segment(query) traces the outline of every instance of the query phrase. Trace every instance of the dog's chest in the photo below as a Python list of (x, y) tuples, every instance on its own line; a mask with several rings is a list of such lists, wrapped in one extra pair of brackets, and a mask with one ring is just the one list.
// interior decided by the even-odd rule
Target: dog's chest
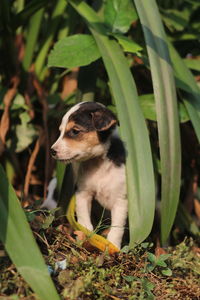
[(126, 199), (126, 193), (125, 170), (125, 166), (123, 165), (119, 167), (115, 166), (111, 161), (107, 160), (94, 160), (87, 162), (82, 163), (78, 177), (78, 182), (77, 182), (79, 190), (85, 190), (92, 193), (96, 200), (104, 207), (108, 209), (112, 209), (112, 207), (117, 199)]

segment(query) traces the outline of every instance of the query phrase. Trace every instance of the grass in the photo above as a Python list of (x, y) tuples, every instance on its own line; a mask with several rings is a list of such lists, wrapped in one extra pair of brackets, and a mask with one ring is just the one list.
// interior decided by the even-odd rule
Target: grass
[[(196, 245), (192, 239), (185, 239), (179, 246), (164, 249), (158, 247), (156, 248), (151, 244), (144, 243), (127, 253), (121, 253), (110, 256), (106, 253), (101, 253), (93, 248), (80, 236), (79, 232), (72, 232), (67, 223), (62, 219), (53, 220), (50, 215), (38, 212), (29, 214), (28, 215), (34, 233), (47, 265), (60, 296), (65, 299), (153, 299), (188, 299), (195, 300), (200, 299), (200, 288), (199, 284), (200, 266), (200, 248)], [(27, 284), (22, 278), (2, 248), (0, 251), (0, 299), (37, 299), (35, 295)], [(164, 275), (164, 270), (168, 270), (167, 275)]]

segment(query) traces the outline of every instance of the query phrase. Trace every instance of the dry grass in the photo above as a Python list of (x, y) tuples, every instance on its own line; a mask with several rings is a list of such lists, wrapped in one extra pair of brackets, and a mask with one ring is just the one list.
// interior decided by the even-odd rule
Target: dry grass
[[(166, 267), (155, 264), (153, 271), (149, 271), (148, 267), (150, 263), (149, 254), (155, 252), (155, 249), (144, 244), (127, 253), (122, 253), (110, 256), (106, 253), (101, 253), (94, 249), (86, 242), (78, 240), (67, 225), (57, 221), (49, 226), (43, 226), (44, 219), (39, 216), (32, 221), (32, 226), (39, 245), (58, 291), (63, 299), (82, 299), (86, 300), (95, 299), (156, 299), (160, 300), (175, 299), (195, 300), (200, 299), (200, 287), (199, 283), (200, 273), (200, 249), (194, 244), (193, 240), (186, 240), (174, 248), (162, 249), (156, 249), (156, 257), (163, 253), (171, 255), (165, 261)], [(21, 298), (29, 300), (37, 299), (29, 287), (21, 277), (2, 249), (0, 255), (0, 299), (17, 299)], [(167, 277), (161, 272), (167, 268), (172, 271), (172, 275)], [(61, 261), (61, 266), (57, 263)]]

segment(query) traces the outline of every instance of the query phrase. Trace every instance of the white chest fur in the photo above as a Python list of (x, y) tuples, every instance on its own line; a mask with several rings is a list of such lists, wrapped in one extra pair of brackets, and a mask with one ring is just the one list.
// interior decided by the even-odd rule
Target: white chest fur
[(123, 164), (119, 167), (114, 165), (109, 159), (96, 158), (89, 161), (82, 162), (79, 168), (77, 184), (78, 189), (76, 195), (76, 211), (79, 223), (80, 223), (90, 230), (94, 229), (90, 221), (91, 205), (92, 200), (95, 196), (95, 198), (102, 206), (111, 211), (111, 219), (112, 217), (111, 229), (108, 235), (108, 239), (120, 248), (121, 241), (123, 234), (127, 213), (126, 183), (125, 172), (125, 165)]

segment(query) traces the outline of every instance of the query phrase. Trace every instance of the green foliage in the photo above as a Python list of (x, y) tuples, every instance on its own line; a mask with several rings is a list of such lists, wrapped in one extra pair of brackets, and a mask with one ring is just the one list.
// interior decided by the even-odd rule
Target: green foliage
[(78, 5), (74, 2), (70, 2), (81, 15), (87, 20), (90, 29), (96, 41), (102, 56), (109, 77), (112, 90), (118, 112), (118, 116), (121, 124), (121, 130), (122, 136), (127, 146), (128, 153), (127, 162), (127, 178), (129, 205), (130, 246), (134, 247), (135, 243), (139, 243), (147, 237), (151, 229), (154, 216), (155, 198), (153, 170), (150, 146), (147, 131), (142, 113), (137, 100), (137, 94), (135, 85), (128, 67), (127, 61), (117, 43), (106, 36), (104, 27), (99, 25), (100, 22), (98, 17), (91, 8), (84, 3)]
[(131, 23), (137, 20), (137, 14), (133, 5), (131, 1), (127, 0), (115, 0), (111, 1), (107, 1), (105, 2), (104, 15), (105, 24), (109, 29), (111, 32), (116, 33), (126, 33), (130, 27)]
[(147, 254), (147, 258), (149, 262), (146, 266), (146, 271), (148, 272), (152, 272), (156, 267), (163, 275), (168, 276), (172, 276), (172, 272), (170, 268), (168, 268), (166, 261), (171, 255), (169, 254), (162, 254), (158, 257), (156, 257), (153, 253), (149, 252)]
[[(186, 233), (199, 235), (199, 227), (197, 222), (199, 197), (198, 191), (199, 183), (197, 179), (200, 166), (198, 149), (200, 137), (199, 74), (199, 56), (200, 4), (198, 0), (157, 0), (158, 7), (154, 0), (144, 1), (118, 0), (92, 1), (92, 5), (88, 5), (88, 1), (80, 1), (15, 0), (10, 2), (4, 0), (0, 1), (0, 27), (1, 33), (0, 46), (1, 60), (0, 73), (0, 159), (21, 200), (24, 205), (40, 202), (45, 197), (49, 180), (54, 175), (58, 178), (58, 198), (61, 208), (60, 213), (65, 214), (69, 199), (72, 195), (74, 186), (71, 167), (58, 164), (56, 168), (49, 155), (49, 148), (56, 138), (58, 125), (64, 112), (77, 102), (83, 100), (101, 101), (116, 113), (120, 121), (120, 133), (128, 149), (127, 168), (127, 177), (129, 204), (130, 245), (134, 246), (144, 240), (150, 233), (154, 219), (155, 198), (154, 176), (157, 182), (157, 198), (161, 197), (162, 204), (159, 212), (161, 216), (161, 231), (155, 226), (152, 237), (161, 235), (163, 243), (171, 236), (176, 241)], [(38, 295), (50, 293), (50, 289), (56, 294), (51, 282), (44, 263), (25, 220), (24, 214), (14, 193), (1, 170), (0, 206), (1, 238), (9, 255), (21, 273)], [(124, 272), (124, 278), (117, 280), (121, 270), (117, 270), (115, 280), (120, 283), (121, 279), (125, 285), (123, 291), (137, 289), (143, 299), (153, 299), (154, 288), (151, 282), (145, 278)], [(171, 258), (159, 257), (149, 254), (147, 268), (150, 274), (154, 272), (170, 277), (174, 262), (171, 269)], [(65, 288), (64, 295), (69, 292), (73, 295), (81, 294), (85, 286), (92, 288), (90, 283), (98, 272), (87, 268), (88, 274), (82, 274), (85, 279), (73, 279), (74, 289)], [(50, 213), (46, 218), (43, 230), (51, 228), (54, 215)], [(37, 214), (37, 206), (33, 213), (28, 212), (27, 216), (30, 222), (35, 221)], [(105, 280), (106, 272), (102, 269), (98, 274), (101, 281)], [(181, 267), (181, 256), (177, 256), (177, 267)], [(37, 276), (33, 275), (33, 269), (41, 270)], [(46, 280), (51, 288), (43, 288)], [(181, 129), (181, 147), (180, 149), (179, 125)], [(106, 294), (99, 292), (102, 299)], [(183, 258), (186, 253), (182, 246)], [(180, 181), (181, 179), (181, 192), (179, 197)], [(4, 206), (6, 200), (10, 207)], [(128, 256), (128, 247), (124, 251)], [(189, 263), (184, 267), (189, 270)], [(183, 158), (180, 163), (180, 152)], [(173, 223), (174, 228), (170, 234)]]
[(153, 1), (148, 5), (143, 1), (139, 1), (135, 0), (135, 2), (142, 25), (146, 42), (151, 69), (156, 106), (159, 138), (161, 163), (161, 172), (162, 176), (161, 191), (161, 233), (162, 243), (166, 242), (173, 224), (179, 199), (180, 189), (181, 163), (180, 144), (179, 122), (178, 118), (176, 94), (172, 68), (169, 53), (167, 46), (166, 38), (157, 7), (155, 2)]
[(72, 36), (64, 38), (55, 44), (54, 48), (49, 55), (48, 64), (49, 67), (55, 67), (70, 68), (87, 65), (96, 60), (100, 57), (100, 54), (95, 41), (90, 35), (77, 34)]
[(59, 299), (58, 295), (52, 282), (42, 256), (34, 239), (33, 235), (27, 222), (19, 201), (16, 196), (15, 191), (8, 181), (2, 167), (0, 167), (0, 179), (1, 177), (0, 186), (0, 238), (7, 252), (21, 274), (41, 299)]

